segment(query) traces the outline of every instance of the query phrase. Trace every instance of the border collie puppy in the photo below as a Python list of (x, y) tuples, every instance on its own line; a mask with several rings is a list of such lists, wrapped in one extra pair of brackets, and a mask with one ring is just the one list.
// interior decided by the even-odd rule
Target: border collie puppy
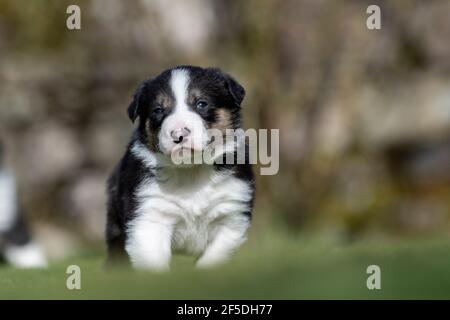
[(24, 218), (19, 209), (15, 181), (13, 174), (6, 169), (2, 161), (2, 151), (0, 145), (0, 259), (14, 266), (23, 268), (42, 267), (46, 266), (46, 259), (40, 248), (32, 239)]
[(143, 82), (138, 88), (128, 109), (128, 115), (133, 122), (139, 117), (139, 122), (123, 157), (108, 181), (108, 205), (106, 234), (108, 249), (108, 261), (114, 261), (121, 256), (128, 257), (134, 267), (158, 271), (168, 269), (173, 251), (197, 256), (197, 266), (204, 267), (215, 265), (224, 261), (244, 242), (250, 224), (254, 193), (254, 179), (251, 166), (246, 159), (244, 164), (230, 164), (224, 160), (225, 156), (236, 156), (236, 148), (223, 148), (216, 159), (223, 158), (208, 164), (176, 164), (172, 157), (176, 150), (187, 150), (190, 156), (196, 153), (203, 153), (211, 142), (210, 129), (220, 130), (224, 135), (232, 129), (241, 129), (241, 104), (245, 94), (245, 89), (230, 76), (217, 69), (188, 66), (181, 66), (165, 71), (158, 76)]

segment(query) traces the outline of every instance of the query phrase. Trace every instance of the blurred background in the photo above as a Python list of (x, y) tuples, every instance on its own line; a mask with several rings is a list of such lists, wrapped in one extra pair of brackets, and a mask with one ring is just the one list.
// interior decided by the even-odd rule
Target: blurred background
[[(200, 0), (167, 1), (163, 0), (133, 1), (105, 0), (86, 1), (0, 0), (0, 136), (5, 146), (7, 159), (18, 178), (21, 202), (36, 234), (51, 256), (58, 257), (91, 243), (102, 243), (105, 217), (105, 180), (123, 153), (133, 127), (126, 115), (126, 109), (139, 82), (175, 65), (188, 64), (219, 67), (236, 77), (248, 91), (243, 105), (244, 123), (247, 128), (280, 128), (280, 172), (274, 176), (258, 176), (253, 234), (264, 236), (274, 225), (296, 233), (318, 235), (340, 242), (369, 238), (401, 238), (448, 234), (450, 225), (450, 2), (445, 0), (423, 1), (311, 1), (289, 0), (204, 1)], [(366, 6), (375, 3), (381, 7), (381, 30), (366, 29)], [(66, 7), (77, 3), (81, 9), (81, 30), (68, 31)]]

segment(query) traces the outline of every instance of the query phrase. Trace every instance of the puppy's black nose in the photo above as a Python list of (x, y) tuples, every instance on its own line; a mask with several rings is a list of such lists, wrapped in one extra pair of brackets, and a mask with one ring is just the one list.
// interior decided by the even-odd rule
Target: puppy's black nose
[(173, 139), (174, 143), (178, 144), (182, 142), (184, 139), (185, 138), (189, 136), (191, 132), (188, 128), (184, 127), (185, 128), (174, 129), (176, 130), (171, 131), (171, 136)]

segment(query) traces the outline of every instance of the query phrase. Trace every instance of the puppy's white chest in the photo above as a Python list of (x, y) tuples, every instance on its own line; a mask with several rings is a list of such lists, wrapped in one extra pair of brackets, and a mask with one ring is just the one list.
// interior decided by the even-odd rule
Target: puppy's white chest
[(244, 182), (230, 175), (227, 176), (212, 172), (194, 177), (183, 177), (183, 181), (177, 177), (165, 182), (155, 181), (148, 183), (143, 183), (138, 192), (139, 206), (137, 220), (151, 221), (168, 225), (172, 228), (172, 246), (174, 250), (194, 254), (202, 253), (207, 244), (209, 239), (215, 236), (216, 229), (226, 222), (229, 216), (240, 214), (248, 210), (248, 203), (252, 196), (249, 186)]

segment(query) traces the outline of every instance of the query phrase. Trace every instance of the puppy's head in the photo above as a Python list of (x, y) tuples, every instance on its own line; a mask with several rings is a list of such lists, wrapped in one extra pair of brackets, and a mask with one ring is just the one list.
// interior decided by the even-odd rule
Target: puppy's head
[(152, 151), (170, 155), (177, 150), (186, 149), (195, 152), (202, 152), (212, 140), (208, 129), (218, 129), (224, 131), (228, 129), (236, 129), (240, 127), (240, 107), (245, 95), (245, 89), (230, 76), (217, 69), (188, 66), (181, 66), (165, 71), (155, 78), (143, 82), (136, 91), (134, 98), (128, 109), (128, 114), (133, 123), (139, 116), (140, 120), (139, 130), (141, 137)]

